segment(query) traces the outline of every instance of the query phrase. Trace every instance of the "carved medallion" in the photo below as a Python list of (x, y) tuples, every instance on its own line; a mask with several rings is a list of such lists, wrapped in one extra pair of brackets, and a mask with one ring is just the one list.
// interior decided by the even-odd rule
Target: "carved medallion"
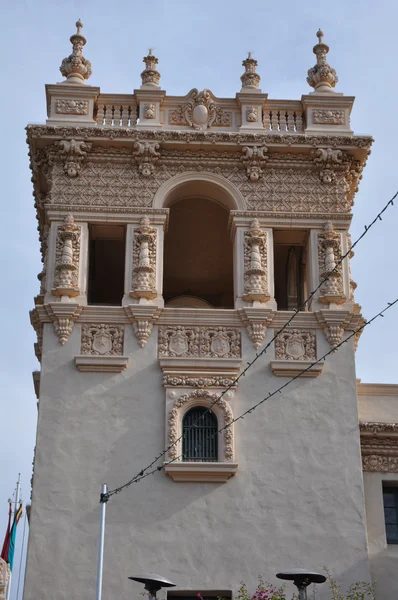
[(171, 335), (169, 342), (169, 350), (178, 356), (188, 352), (188, 340), (186, 334), (178, 331)]
[(104, 332), (102, 331), (94, 335), (93, 338), (92, 347), (94, 351), (101, 355), (105, 354), (110, 352), (112, 348), (112, 337), (109, 332)]
[(212, 338), (211, 347), (211, 351), (221, 357), (230, 352), (230, 344), (228, 336), (224, 332), (219, 332)]

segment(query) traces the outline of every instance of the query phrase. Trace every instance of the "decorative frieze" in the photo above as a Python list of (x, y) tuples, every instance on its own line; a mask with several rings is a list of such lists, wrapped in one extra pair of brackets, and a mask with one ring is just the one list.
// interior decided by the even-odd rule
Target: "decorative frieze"
[[(233, 417), (231, 409), (227, 401), (223, 398), (219, 398), (219, 394), (210, 392), (206, 390), (200, 389), (183, 395), (176, 400), (172, 409), (170, 410), (168, 418), (168, 442), (170, 447), (168, 452), (170, 460), (176, 459), (180, 453), (180, 449), (177, 441), (181, 434), (183, 412), (185, 407), (191, 400), (194, 405), (202, 405), (206, 407), (212, 406), (212, 410), (218, 417), (222, 416), (222, 423), (219, 422), (219, 428), (232, 423)], [(223, 435), (223, 450), (224, 460), (228, 461), (232, 461), (234, 456), (233, 437), (233, 429), (232, 425), (224, 430)]]
[(387, 473), (398, 473), (398, 423), (360, 422), (361, 448), (363, 471)]
[(241, 334), (239, 329), (226, 327), (159, 326), (159, 344), (158, 346), (159, 358), (166, 357), (186, 357), (209, 358), (237, 358), (241, 356)]
[(66, 99), (60, 99), (56, 101), (55, 106), (57, 115), (58, 114), (88, 115), (89, 104), (88, 101), (84, 100)]
[(123, 351), (124, 333), (124, 327), (120, 325), (94, 324), (82, 325), (81, 340), (81, 354), (104, 356), (115, 355), (122, 355)]
[(149, 218), (145, 216), (141, 219), (139, 227), (134, 230), (133, 243), (133, 253), (132, 262), (133, 266), (132, 275), (132, 289), (129, 296), (136, 298), (144, 298), (151, 299), (156, 297), (156, 252), (157, 240), (156, 229), (151, 227)]
[(325, 223), (323, 233), (318, 235), (318, 259), (320, 278), (321, 280), (327, 278), (322, 285), (320, 289), (319, 301), (323, 303), (331, 303), (340, 304), (346, 301), (344, 291), (342, 269), (342, 265), (335, 266), (341, 260), (341, 236), (336, 232), (332, 223), (329, 221)]
[(336, 110), (326, 109), (314, 109), (313, 113), (313, 120), (314, 124), (320, 124), (343, 125), (345, 122), (345, 114), (344, 110), (334, 109)]
[(262, 231), (259, 221), (255, 219), (250, 224), (249, 230), (244, 233), (244, 290), (243, 299), (247, 301), (254, 301), (265, 302), (269, 300), (267, 276), (267, 233)]
[(216, 105), (214, 97), (208, 89), (201, 91), (195, 88), (188, 95), (187, 102), (182, 105), (177, 109), (169, 112), (169, 125), (189, 126), (197, 130), (205, 130), (212, 127), (231, 127), (232, 113), (223, 110), (220, 106)]
[[(292, 329), (289, 328), (278, 335), (275, 340), (275, 358), (278, 360), (299, 360), (316, 361), (316, 338), (315, 331)], [(275, 335), (278, 333), (276, 330)]]
[(60, 159), (64, 161), (64, 172), (71, 178), (75, 178), (80, 173), (82, 164), (88, 152), (92, 147), (91, 143), (70, 139), (72, 140), (62, 140), (58, 142), (59, 154)]
[(160, 158), (160, 151), (159, 153), (160, 144), (155, 142), (149, 142), (138, 142), (134, 143), (135, 152), (133, 154), (135, 160), (138, 166), (138, 170), (140, 174), (144, 177), (149, 177), (153, 175), (156, 161)]
[(235, 378), (223, 376), (224, 375), (204, 376), (193, 376), (192, 374), (180, 373), (166, 374), (163, 377), (163, 385), (166, 387), (181, 387), (204, 388), (214, 388), (219, 387), (224, 389), (231, 386), (234, 382)]
[(75, 224), (73, 215), (66, 215), (63, 225), (59, 226), (57, 230), (56, 249), (55, 265), (54, 282), (52, 292), (53, 295), (66, 296), (72, 297), (79, 294), (79, 289), (78, 285), (79, 275), (80, 246), (81, 228)]
[(266, 146), (258, 146), (255, 145), (251, 146), (244, 146), (242, 149), (242, 154), (241, 159), (242, 163), (246, 166), (246, 171), (248, 179), (253, 182), (257, 182), (262, 177), (263, 173), (262, 167), (265, 165), (268, 158), (266, 154), (268, 150)]

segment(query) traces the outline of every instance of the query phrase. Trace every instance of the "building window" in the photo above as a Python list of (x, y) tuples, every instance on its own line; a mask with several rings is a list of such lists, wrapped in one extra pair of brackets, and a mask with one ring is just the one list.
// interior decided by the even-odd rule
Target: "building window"
[(122, 225), (91, 225), (89, 228), (89, 270), (88, 293), (88, 303), (94, 305), (121, 305), (124, 289), (125, 255), (125, 227)]
[(169, 226), (164, 243), (164, 266), (163, 295), (166, 305), (172, 307), (221, 308), (234, 308), (233, 286), (233, 248), (229, 233), (228, 225), (229, 213), (223, 206), (214, 201), (200, 197), (180, 199), (171, 205)]
[(391, 487), (383, 486), (383, 494), (384, 512), (387, 544), (398, 544), (398, 487)]
[(275, 284), (275, 299), (277, 303), (278, 310), (294, 310), (301, 306), (306, 295), (306, 276), (305, 269), (306, 249), (308, 237), (308, 232), (304, 230), (274, 230), (274, 262)]
[(194, 462), (213, 462), (218, 460), (218, 437), (217, 433), (218, 425), (217, 417), (211, 412), (207, 408), (198, 406), (191, 409), (184, 415), (182, 428), (183, 430), (183, 461)]

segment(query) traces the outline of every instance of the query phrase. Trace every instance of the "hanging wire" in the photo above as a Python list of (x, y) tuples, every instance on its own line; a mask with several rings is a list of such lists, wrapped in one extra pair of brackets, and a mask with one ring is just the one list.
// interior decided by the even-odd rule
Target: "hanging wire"
[[(248, 362), (245, 368), (219, 395), (198, 418), (190, 428), (195, 428), (207, 413), (211, 412), (212, 407), (219, 402), (230, 389), (236, 386), (241, 378), (245, 376), (248, 371), (252, 366), (269, 348), (275, 341), (278, 336), (288, 327), (293, 320), (310, 302), (316, 293), (321, 287), (333, 274), (337, 273), (337, 269), (350, 254), (357, 245), (377, 222), (382, 220), (381, 216), (390, 206), (394, 206), (394, 201), (398, 195), (398, 190), (394, 195), (384, 206), (370, 223), (365, 227), (363, 232), (350, 247), (340, 258), (333, 269), (322, 278), (319, 283), (311, 292), (307, 298), (303, 302), (299, 308), (295, 309), (292, 315), (286, 322), (281, 329), (277, 330), (271, 340), (266, 344), (262, 350), (256, 353), (254, 359)], [(113, 495), (117, 493), (137, 480), (141, 480), (146, 472), (159, 460), (168, 453), (170, 449), (181, 441), (182, 435), (169, 445), (160, 453), (144, 468), (125, 484), (108, 492), (100, 497), (100, 502), (106, 502)], [(147, 474), (155, 473), (164, 467), (160, 466)]]

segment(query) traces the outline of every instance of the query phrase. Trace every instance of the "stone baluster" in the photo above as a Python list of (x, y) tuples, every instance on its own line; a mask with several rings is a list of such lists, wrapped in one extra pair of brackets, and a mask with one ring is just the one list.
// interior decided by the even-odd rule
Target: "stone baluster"
[(255, 301), (264, 302), (268, 301), (270, 297), (267, 291), (267, 243), (266, 234), (262, 231), (258, 220), (253, 220), (250, 225), (249, 231), (245, 233), (244, 262), (245, 266), (244, 279), (244, 294), (242, 298), (247, 301)]

